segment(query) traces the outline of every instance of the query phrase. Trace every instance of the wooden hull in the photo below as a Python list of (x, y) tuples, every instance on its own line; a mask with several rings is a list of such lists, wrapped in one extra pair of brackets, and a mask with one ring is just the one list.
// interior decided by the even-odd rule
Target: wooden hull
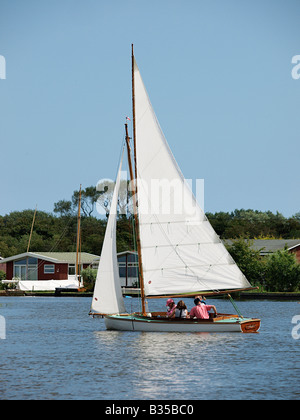
[(105, 316), (105, 323), (108, 330), (130, 331), (149, 332), (213, 332), (217, 333), (228, 332), (252, 333), (258, 331), (260, 327), (260, 319), (240, 318), (234, 315), (229, 315), (223, 314), (215, 318), (209, 320), (177, 319), (170, 319), (156, 316), (148, 317), (144, 317), (138, 314), (130, 314), (128, 315), (117, 315)]

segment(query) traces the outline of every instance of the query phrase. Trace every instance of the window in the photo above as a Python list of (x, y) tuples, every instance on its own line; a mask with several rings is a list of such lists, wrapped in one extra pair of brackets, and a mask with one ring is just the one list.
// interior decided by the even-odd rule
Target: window
[(138, 259), (137, 255), (133, 254), (125, 254), (127, 255), (120, 256), (118, 257), (119, 269), (119, 274), (121, 278), (137, 278), (138, 276)]
[(132, 264), (134, 263), (129, 263), (128, 266), (128, 277), (137, 278), (138, 276), (138, 267), (136, 263)]
[(120, 277), (125, 278), (126, 278), (126, 263), (121, 262), (120, 264), (119, 262), (119, 273)]
[(76, 273), (76, 269), (75, 264), (69, 264), (69, 275), (75, 275)]
[(15, 278), (19, 278), (21, 280), (37, 280), (38, 265), (38, 260), (35, 258), (28, 257), (30, 258), (14, 261), (14, 276)]
[(22, 265), (26, 266), (27, 262), (27, 260), (25, 259), (21, 260), (19, 260), (14, 262), (15, 267), (16, 266), (20, 266)]
[(54, 274), (55, 272), (55, 265), (53, 264), (45, 264), (44, 267), (44, 274)]

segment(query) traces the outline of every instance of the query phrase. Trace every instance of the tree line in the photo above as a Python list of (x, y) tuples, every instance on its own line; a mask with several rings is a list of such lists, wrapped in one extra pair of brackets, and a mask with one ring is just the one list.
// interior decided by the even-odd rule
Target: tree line
[[(222, 239), (232, 239), (241, 237), (253, 239), (258, 238), (269, 238), (296, 239), (300, 238), (300, 211), (292, 216), (287, 218), (278, 212), (251, 210), (237, 209), (231, 212), (219, 212), (206, 214), (210, 222), (217, 233)], [(104, 180), (95, 187), (88, 187), (82, 191), (81, 211), (84, 216), (92, 216), (95, 212), (96, 204), (98, 212), (108, 216), (115, 183), (109, 180)], [(62, 200), (54, 204), (54, 213), (60, 216), (69, 216), (77, 214), (79, 191), (74, 191), (71, 200)], [(132, 214), (131, 197), (127, 181), (122, 180), (120, 186), (119, 201), (120, 213), (128, 217)], [(125, 210), (127, 206), (130, 210)]]
[[(300, 238), (300, 212), (286, 219), (280, 212), (275, 214), (270, 211), (265, 212), (254, 210), (239, 209), (232, 212), (225, 212), (207, 213), (208, 219), (221, 239), (235, 239), (239, 238), (256, 239), (295, 239)], [(37, 211), (30, 248), (32, 251), (49, 252), (71, 252), (76, 250), (77, 216), (78, 192), (75, 191), (71, 201), (63, 200), (55, 204), (53, 213), (41, 211)], [(0, 256), (7, 257), (26, 252), (34, 213), (33, 209), (13, 212), (0, 217)], [(87, 189), (83, 191), (81, 228), (82, 236), (82, 251), (100, 255), (106, 227), (107, 218), (98, 218), (92, 215), (97, 197), (94, 190)], [(119, 215), (117, 225), (117, 242), (118, 252), (134, 249), (133, 228), (133, 218), (130, 213)], [(104, 211), (109, 205), (103, 197), (102, 203)]]
[[(221, 239), (230, 239), (241, 238), (254, 239), (258, 238), (263, 239), (295, 239), (300, 238), (300, 213), (287, 219), (279, 213), (265, 212), (250, 210), (236, 210), (230, 213), (219, 212), (206, 214), (209, 220)], [(30, 250), (44, 252), (71, 252), (76, 250), (77, 217), (75, 211), (60, 214), (37, 211), (36, 218), (31, 241)], [(4, 216), (0, 216), (0, 256), (7, 257), (26, 252), (34, 213), (33, 209), (13, 212)], [(82, 243), (82, 251), (94, 254), (100, 255), (106, 227), (106, 218), (101, 219), (88, 215), (83, 215), (81, 221)], [(117, 224), (117, 242), (118, 252), (134, 249), (133, 230), (133, 215), (120, 215)]]
[(234, 241), (231, 245), (226, 247), (239, 267), (253, 286), (258, 286), (260, 291), (277, 292), (295, 292), (300, 290), (300, 265), (297, 260), (295, 254), (289, 252), (287, 248), (281, 249), (266, 257), (262, 257), (259, 250), (255, 250), (251, 247), (252, 241), (241, 238)]
[[(57, 216), (53, 214), (41, 211), (37, 211), (33, 232), (30, 244), (30, 251), (35, 252), (76, 252), (77, 224), (77, 216), (72, 215), (66, 216)], [(34, 214), (34, 210), (25, 210), (23, 211), (13, 212), (4, 216), (0, 216), (0, 255), (4, 258), (26, 252), (29, 241), (30, 233)], [(106, 226), (106, 220), (90, 217), (82, 216), (81, 221), (81, 251), (97, 255), (100, 255), (104, 238)], [(129, 249), (134, 249), (132, 230), (132, 218), (120, 217), (117, 226), (117, 237), (118, 251), (122, 252)]]
[[(296, 262), (294, 255), (289, 254), (286, 250), (280, 251), (267, 258), (261, 258), (259, 252), (251, 249), (251, 239), (295, 239), (300, 238), (300, 212), (287, 218), (278, 212), (237, 209), (232, 212), (225, 212), (207, 213), (208, 219), (221, 239), (235, 239), (234, 243), (228, 248), (229, 251), (250, 282), (267, 290), (291, 291), (300, 289), (300, 264)], [(62, 200), (54, 204), (53, 212), (37, 211), (30, 247), (30, 251), (37, 252), (76, 252), (77, 214), (79, 191), (74, 191), (71, 200)], [(81, 210), (81, 251), (97, 255), (101, 254), (112, 193), (112, 187), (104, 182), (99, 188), (89, 187), (82, 191)], [(4, 258), (26, 252), (27, 248), (34, 214), (34, 210), (15, 211), (0, 217), (0, 256)], [(120, 199), (121, 214), (119, 214), (117, 224), (117, 246), (118, 252), (136, 249), (133, 234), (134, 219), (132, 213), (124, 211), (128, 199), (125, 193)], [(102, 208), (102, 218), (94, 217), (96, 204)]]
[(300, 212), (288, 218), (285, 217), (279, 212), (274, 213), (270, 211), (265, 212), (251, 209), (246, 210), (244, 209), (237, 209), (232, 212), (225, 212), (207, 213), (207, 217), (217, 233), (222, 239), (231, 239), (243, 237), (243, 238), (256, 239), (296, 239), (300, 238)]

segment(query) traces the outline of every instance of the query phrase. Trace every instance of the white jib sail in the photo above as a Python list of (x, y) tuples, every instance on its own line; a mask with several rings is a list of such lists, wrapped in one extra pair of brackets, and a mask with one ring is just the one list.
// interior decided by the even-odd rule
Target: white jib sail
[(134, 71), (135, 87), (136, 131), (138, 179), (138, 206), (145, 291), (145, 295), (158, 295), (191, 293), (200, 291), (237, 289), (250, 287), (249, 283), (233, 260), (206, 217), (203, 211), (197, 203), (178, 166), (166, 141), (153, 110), (138, 68), (135, 62)]
[(120, 184), (122, 162), (122, 158), (121, 161), (117, 177), (108, 220), (100, 260), (95, 286), (91, 309), (96, 313), (107, 314), (114, 314), (126, 312), (120, 283), (119, 272), (117, 257), (116, 234), (118, 200), (118, 196)]

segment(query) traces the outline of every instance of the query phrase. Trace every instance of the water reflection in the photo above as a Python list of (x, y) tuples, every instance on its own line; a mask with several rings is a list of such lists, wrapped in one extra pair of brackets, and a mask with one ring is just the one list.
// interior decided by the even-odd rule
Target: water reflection
[[(241, 336), (237, 334), (228, 335), (222, 334), (200, 333), (191, 333), (187, 334), (177, 333), (120, 332), (116, 331), (99, 331), (94, 333), (98, 346), (103, 354), (107, 354), (107, 359), (104, 363), (106, 367), (110, 366), (114, 372), (118, 372), (119, 378), (125, 375), (130, 375), (131, 388), (130, 390), (131, 398), (153, 399), (158, 398), (174, 398), (174, 395), (185, 397), (184, 392), (191, 387), (192, 391), (185, 398), (197, 398), (198, 393), (215, 379), (208, 376), (220, 370), (218, 363), (222, 363), (220, 352), (223, 346), (237, 346)], [(192, 382), (197, 383), (197, 388), (193, 390)], [(114, 366), (114, 361), (118, 360), (118, 365)], [(205, 381), (199, 381), (201, 377), (205, 377)], [(120, 368), (119, 362), (121, 357), (122, 368)]]
[[(7, 355), (0, 364), (0, 399), (191, 399), (300, 399), (300, 341), (292, 338), (291, 331), (294, 326), (291, 322), (293, 316), (299, 313), (299, 305), (295, 302), (267, 302), (261, 301), (239, 302), (239, 309), (245, 314), (262, 318), (261, 334), (244, 334), (172, 333), (149, 333), (106, 331), (104, 320), (89, 318), (90, 300), (66, 298), (13, 298), (0, 298), (0, 313), (7, 320), (7, 339), (0, 342), (3, 355)], [(223, 302), (215, 302), (221, 311), (227, 308)], [(161, 309), (166, 302), (161, 302), (156, 310)]]
[[(207, 374), (211, 358), (213, 354), (219, 346), (224, 345), (224, 340), (232, 343), (235, 339), (233, 335), (229, 338), (221, 334), (209, 334), (205, 333), (191, 334), (182, 334), (178, 333), (164, 334), (152, 334), (142, 333), (139, 338), (138, 342), (137, 351), (135, 355), (138, 366), (141, 373), (136, 385), (140, 395), (144, 398), (156, 398), (167, 393), (171, 399), (174, 394), (184, 397), (188, 397), (185, 393), (186, 389), (191, 389), (190, 399), (194, 395), (195, 399), (202, 388), (206, 386), (210, 380)], [(193, 390), (192, 382), (197, 383), (197, 389)], [(205, 381), (201, 381), (200, 378), (205, 378)]]

